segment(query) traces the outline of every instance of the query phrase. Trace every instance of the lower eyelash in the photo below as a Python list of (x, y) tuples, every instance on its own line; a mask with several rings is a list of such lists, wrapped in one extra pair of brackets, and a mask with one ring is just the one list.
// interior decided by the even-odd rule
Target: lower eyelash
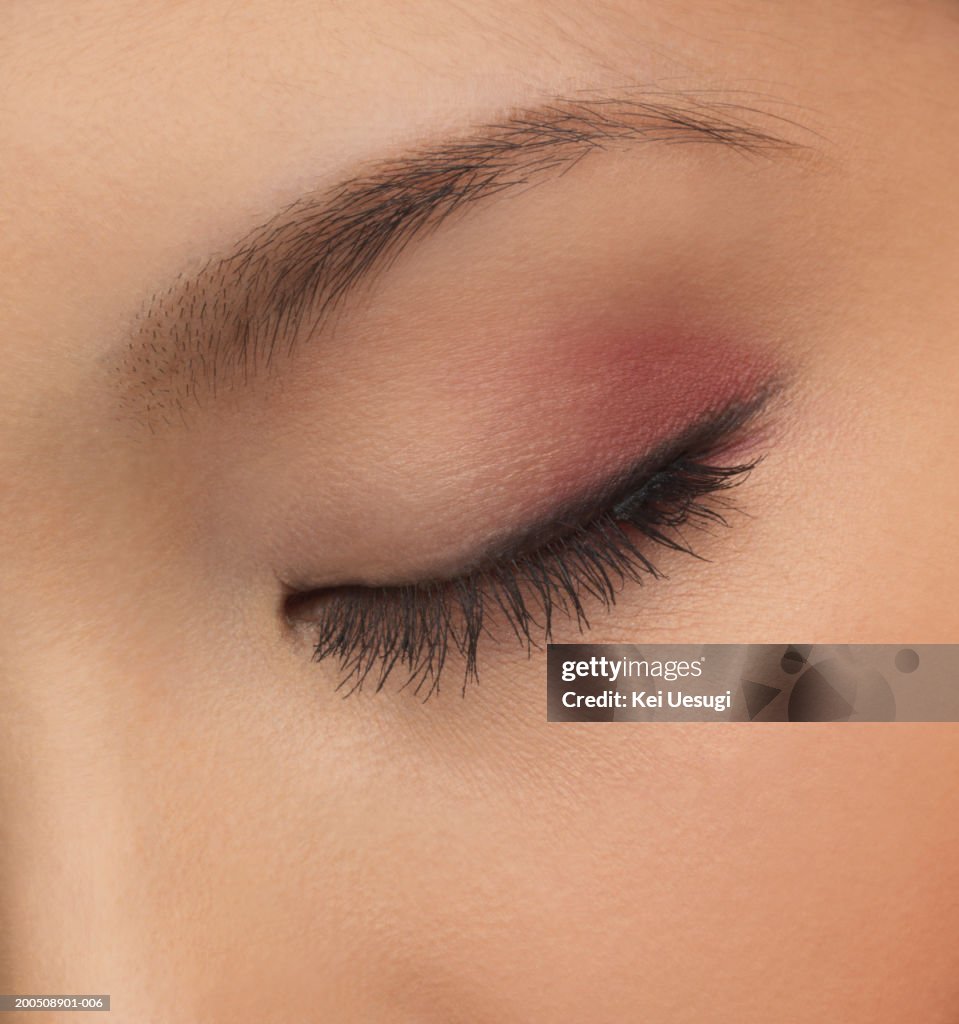
[(494, 631), (510, 633), (530, 652), (550, 640), (556, 616), (575, 620), (580, 631), (590, 628), (586, 605), (593, 600), (603, 612), (611, 609), (625, 584), (663, 576), (639, 545), (646, 542), (698, 557), (679, 531), (686, 526), (728, 525), (725, 514), (731, 506), (723, 493), (743, 481), (759, 460), (727, 467), (708, 464), (707, 456), (678, 458), (604, 512), (526, 554), (473, 571), (457, 580), (381, 587), (350, 586), (334, 589), (322, 597), (322, 606), (315, 620), (314, 661), (337, 658), (345, 675), (337, 688), (353, 693), (372, 677), (379, 692), (397, 668), (409, 677), (401, 688), (411, 687), (426, 700), (439, 689), (440, 674), (452, 655), (464, 663), (463, 687), (477, 676), (478, 649), (482, 638), (495, 639)]

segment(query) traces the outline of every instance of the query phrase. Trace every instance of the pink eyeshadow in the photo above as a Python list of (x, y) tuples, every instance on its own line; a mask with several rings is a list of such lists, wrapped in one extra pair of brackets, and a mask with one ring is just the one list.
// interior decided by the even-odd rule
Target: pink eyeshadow
[(550, 484), (568, 492), (571, 483), (586, 475), (599, 477), (631, 463), (710, 415), (751, 398), (779, 375), (769, 352), (716, 337), (659, 330), (655, 332), (606, 332), (586, 339), (566, 335), (548, 349), (536, 346), (518, 348), (510, 380), (505, 381), (501, 414), (506, 430), (524, 430), (532, 448), (563, 437), (564, 458), (551, 460)]

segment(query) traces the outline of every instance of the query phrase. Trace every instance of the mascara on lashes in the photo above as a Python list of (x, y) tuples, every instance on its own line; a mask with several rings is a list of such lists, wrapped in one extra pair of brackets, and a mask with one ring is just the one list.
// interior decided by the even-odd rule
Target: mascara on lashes
[(732, 454), (745, 429), (779, 389), (769, 384), (747, 401), (737, 401), (700, 419), (601, 487), (591, 489), (545, 521), (531, 524), (494, 550), (485, 549), (454, 577), (380, 586), (351, 585), (313, 591), (301, 588), (287, 599), (286, 614), (290, 623), (311, 624), (314, 630), (314, 660), (337, 659), (344, 673), (339, 687), (352, 694), (372, 675), (378, 692), (398, 668), (409, 677), (403, 685), (428, 698), (439, 689), (440, 675), (449, 657), (456, 654), (464, 663), (464, 685), (476, 677), (479, 640), (493, 638), (497, 629), (513, 635), (530, 651), (550, 638), (556, 615), (574, 619), (581, 631), (589, 628), (588, 605), (609, 609), (625, 584), (663, 576), (642, 546), (644, 542), (696, 555), (679, 531), (684, 526), (727, 525), (724, 513), (730, 506), (721, 494), (742, 481), (759, 459), (722, 466), (717, 461)]

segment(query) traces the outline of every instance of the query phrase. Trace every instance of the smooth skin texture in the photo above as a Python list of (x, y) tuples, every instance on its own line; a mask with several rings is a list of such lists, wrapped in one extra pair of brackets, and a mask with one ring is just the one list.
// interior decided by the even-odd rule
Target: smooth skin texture
[[(508, 644), (483, 649), (480, 684), (461, 699), (455, 682), (426, 705), (397, 692), (339, 697), (336, 665), (310, 663), (308, 644), (282, 620), (278, 577), (385, 579), (452, 558), (543, 504), (572, 467), (630, 445), (617, 404), (642, 400), (641, 371), (609, 387), (602, 339), (666, 324), (746, 344), (792, 377), (757, 446), (767, 457), (737, 496), (747, 516), (703, 542), (708, 561), (665, 559), (670, 579), (627, 591), (589, 641), (941, 643), (959, 641), (959, 481), (954, 471), (959, 425), (959, 107), (959, 14), (950, 2), (688, 3), (671, 0), (597, 3), (70, 4), (54, 0), (5, 5), (0, 30), (0, 349), (0, 992), (111, 992), (114, 1022), (573, 1022), (955, 1022), (959, 1017), (959, 747), (954, 726), (547, 726), (543, 661)], [(580, 90), (620, 92), (651, 84), (757, 108), (802, 149), (765, 157), (704, 145), (613, 148), (536, 187), (465, 213), (407, 251), (322, 338), (311, 339), (261, 387), (232, 391), (153, 432), (131, 413), (116, 379), (139, 309), (304, 192), (327, 187), (371, 161)]]

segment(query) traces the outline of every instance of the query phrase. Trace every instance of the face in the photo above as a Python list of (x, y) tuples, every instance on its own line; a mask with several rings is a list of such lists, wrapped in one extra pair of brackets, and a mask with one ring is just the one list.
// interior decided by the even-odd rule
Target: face
[(581, 3), (150, 5), (117, 3), (22, 5), (3, 32), (0, 445), (0, 821), (0, 990), (112, 993), (114, 1020), (241, 1021), (946, 1021), (959, 1012), (956, 744), (951, 726), (595, 726), (546, 724), (543, 613), (549, 605), (555, 642), (948, 642), (957, 639), (959, 370), (958, 18), (949, 3), (689, 4), (676, 0)]

